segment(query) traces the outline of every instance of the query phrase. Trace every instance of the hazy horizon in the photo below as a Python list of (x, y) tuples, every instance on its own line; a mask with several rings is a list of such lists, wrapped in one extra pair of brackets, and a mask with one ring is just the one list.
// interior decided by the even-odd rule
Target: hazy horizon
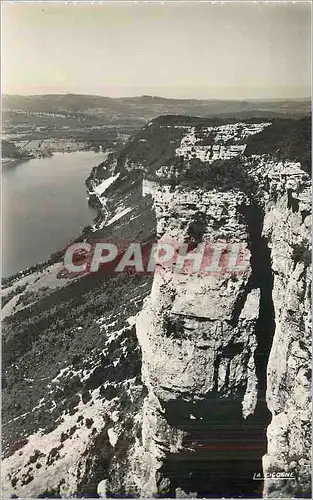
[(270, 98), (249, 98), (245, 99), (209, 98), (205, 98), (183, 97), (185, 98), (170, 96), (166, 96), (160, 94), (156, 95), (148, 94), (136, 94), (128, 96), (114, 96), (114, 97), (103, 94), (96, 94), (64, 92), (53, 92), (55, 93), (37, 94), (23, 94), (3, 93), (2, 96), (15, 97), (42, 97), (58, 95), (60, 96), (71, 95), (75, 96), (92, 97), (101, 97), (111, 99), (132, 99), (146, 97), (157, 98), (171, 100), (192, 100), (219, 101), (231, 101), (238, 102), (246, 101), (244, 102), (255, 101), (264, 101), (268, 102), (273, 101), (282, 101), (311, 100), (311, 96), (296, 97)]
[(96, 95), (113, 98), (134, 97), (145, 95), (176, 99), (223, 100), (289, 100), (311, 98), (311, 2), (281, 3), (244, 2), (220, 3), (147, 3), (66, 4), (41, 2), (31, 3), (4, 3), (2, 9), (2, 93), (9, 95), (46, 95), (61, 94)]

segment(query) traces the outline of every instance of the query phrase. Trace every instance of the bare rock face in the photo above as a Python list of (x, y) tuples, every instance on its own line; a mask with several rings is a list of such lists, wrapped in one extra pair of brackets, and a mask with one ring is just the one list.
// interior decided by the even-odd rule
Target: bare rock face
[[(193, 238), (204, 243), (226, 241), (235, 246), (239, 241), (245, 249), (246, 265), (242, 273), (228, 273), (225, 269), (206, 275), (184, 272), (174, 264), (165, 268), (157, 267), (151, 294), (137, 318), (136, 329), (143, 356), (142, 375), (148, 391), (142, 416), (142, 442), (135, 447), (134, 455), (141, 464), (140, 494), (145, 496), (173, 494), (177, 497), (218, 495), (262, 494), (253, 478), (263, 467), (264, 481), (263, 497), (306, 496), (310, 494), (310, 326), (309, 322), (310, 300), (310, 234), (310, 202), (308, 177), (296, 162), (274, 163), (257, 157), (247, 168), (259, 185), (255, 197), (236, 191), (173, 190), (168, 186), (144, 181), (144, 194), (153, 195), (159, 241), (190, 242)], [(242, 447), (245, 457), (240, 456), (240, 442), (245, 443)]]
[[(276, 326), (268, 366), (267, 404), (272, 414), (272, 420), (268, 430), (268, 450), (263, 459), (264, 472), (270, 477), (265, 481), (264, 495), (269, 497), (310, 496), (311, 440), (311, 402), (310, 398), (311, 358), (310, 290), (311, 284), (310, 256), (311, 248), (310, 220), (311, 206), (310, 184), (307, 177), (300, 168), (300, 164), (278, 164), (268, 172), (267, 177), (270, 184), (270, 195), (265, 205), (264, 233), (269, 241), (274, 279), (272, 296), (275, 312), (275, 320)], [(276, 473), (285, 473), (287, 479), (277, 480)]]
[[(251, 247), (248, 219), (243, 212), (252, 210), (251, 202), (243, 192), (207, 193), (200, 190), (187, 192), (169, 193), (167, 188), (145, 183), (144, 190), (152, 194), (157, 215), (158, 234), (160, 241), (169, 239), (182, 243), (190, 241), (195, 232), (203, 244), (214, 242), (215, 251), (227, 241), (229, 247), (241, 244), (244, 255), (244, 265), (240, 274), (218, 267), (208, 274), (180, 272), (175, 263), (165, 269), (157, 265), (152, 291), (137, 319), (136, 328), (143, 355), (142, 375), (148, 390), (143, 417), (143, 462), (146, 467), (141, 494), (150, 496), (178, 490), (186, 494), (206, 488), (211, 481), (212, 492), (224, 489), (217, 469), (211, 476), (210, 468), (216, 469), (215, 456), (210, 449), (220, 450), (223, 460), (238, 461), (234, 464), (235, 474), (231, 487), (237, 487), (251, 465), (257, 468), (260, 457), (259, 444), (252, 434), (260, 432), (255, 418), (261, 409), (263, 389), (258, 387), (257, 353), (261, 292), (251, 258)], [(248, 464), (238, 457), (238, 441), (251, 438), (251, 447)], [(222, 435), (221, 430), (229, 424), (233, 431), (232, 436)], [(196, 471), (205, 467), (201, 485)], [(181, 460), (184, 464), (178, 478), (176, 468)], [(187, 467), (191, 476), (183, 477)], [(226, 259), (231, 259), (226, 250)]]

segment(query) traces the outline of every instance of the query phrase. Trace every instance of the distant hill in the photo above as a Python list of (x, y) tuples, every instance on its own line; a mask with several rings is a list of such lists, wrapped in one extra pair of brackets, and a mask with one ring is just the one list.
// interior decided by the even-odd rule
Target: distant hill
[(106, 118), (111, 117), (150, 119), (163, 114), (175, 114), (208, 117), (221, 115), (225, 117), (237, 116), (241, 118), (288, 117), (300, 117), (310, 113), (310, 103), (309, 99), (259, 101), (211, 100), (183, 99), (172, 99), (147, 95), (136, 97), (113, 98), (94, 95), (62, 94), (50, 94), (46, 95), (33, 95), (29, 96), (11, 95), (2, 95), (2, 105), (4, 110), (14, 111), (18, 110), (26, 112), (39, 113), (51, 113), (62, 112), (104, 115)]

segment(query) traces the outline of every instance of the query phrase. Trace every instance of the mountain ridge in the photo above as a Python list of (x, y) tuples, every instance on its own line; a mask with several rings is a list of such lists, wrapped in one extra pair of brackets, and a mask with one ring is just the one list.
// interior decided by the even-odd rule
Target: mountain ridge
[(32, 111), (63, 111), (67, 110), (84, 111), (88, 109), (115, 108), (118, 110), (121, 106), (124, 111), (133, 114), (137, 114), (135, 109), (131, 109), (134, 105), (139, 106), (139, 113), (141, 105), (148, 108), (143, 110), (147, 113), (149, 111), (149, 106), (160, 106), (162, 111), (157, 114), (163, 114), (162, 107), (175, 107), (184, 109), (184, 113), (195, 114), (195, 110), (199, 109), (202, 113), (213, 115), (225, 112), (227, 113), (250, 112), (258, 110), (263, 112), (288, 114), (292, 113), (297, 115), (310, 112), (310, 100), (303, 99), (263, 100), (200, 99), (179, 99), (145, 95), (132, 97), (111, 97), (95, 95), (81, 94), (53, 94), (31, 95), (18, 95), (2, 94), (2, 104), (3, 108), (8, 110), (21, 109)]

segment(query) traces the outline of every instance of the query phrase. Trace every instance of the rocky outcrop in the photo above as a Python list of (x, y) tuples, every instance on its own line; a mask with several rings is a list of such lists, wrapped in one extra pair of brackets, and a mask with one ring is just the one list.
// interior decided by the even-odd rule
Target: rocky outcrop
[[(255, 193), (176, 189), (153, 182), (144, 182), (144, 194), (152, 194), (157, 218), (158, 241), (201, 242), (243, 243), (248, 264), (242, 274), (228, 273), (222, 268), (208, 276), (184, 274), (174, 263), (171, 267), (157, 268), (151, 294), (137, 320), (137, 334), (143, 354), (143, 380), (148, 390), (144, 407), (142, 440), (134, 454), (141, 463), (141, 495), (216, 496), (261, 494), (256, 480), (265, 476), (263, 495), (271, 497), (305, 496), (310, 494), (310, 327), (309, 323), (310, 301), (309, 265), (310, 259), (310, 210), (309, 181), (300, 164), (272, 162), (259, 156), (246, 164), (247, 174), (254, 178), (258, 187)], [(215, 464), (219, 455), (220, 465)]]
[[(147, 495), (178, 492), (208, 494), (210, 486), (212, 492), (223, 494), (222, 474), (216, 469), (214, 448), (221, 456), (221, 460), (234, 462), (233, 478), (227, 488), (235, 494), (236, 485), (242, 489), (243, 477), (248, 474), (244, 466), (259, 468), (260, 453), (258, 439), (253, 440), (252, 434), (261, 432), (255, 419), (262, 404), (263, 388), (258, 386), (258, 368), (256, 360), (261, 291), (251, 260), (251, 249), (248, 222), (242, 207), (252, 210), (251, 202), (244, 193), (228, 192), (223, 194), (215, 192), (206, 197), (202, 190), (186, 193), (172, 193), (167, 197), (165, 188), (153, 192), (160, 241), (169, 237), (180, 242), (190, 242), (194, 233), (203, 243), (215, 242), (215, 249), (227, 241), (229, 245), (242, 243), (246, 265), (241, 275), (218, 268), (204, 277), (199, 273), (191, 275), (178, 272), (175, 264), (170, 268), (156, 270), (152, 292), (137, 320), (137, 333), (143, 356), (143, 379), (148, 389), (143, 418), (143, 435), (144, 463), (147, 468), (142, 494)], [(247, 439), (251, 439), (249, 465), (238, 456), (241, 441)], [(183, 467), (178, 471), (178, 464), (182, 459)], [(230, 255), (225, 253), (222, 258), (229, 259)], [(225, 436), (221, 431), (228, 428)], [(200, 481), (199, 474), (204, 474)]]
[[(147, 390), (142, 409), (136, 421), (142, 431), (137, 433), (124, 468), (124, 486), (142, 496), (229, 496), (302, 497), (310, 494), (309, 468), (310, 454), (309, 362), (310, 358), (309, 295), (310, 215), (309, 180), (300, 163), (287, 161), (280, 162), (267, 155), (255, 155), (241, 156), (251, 135), (255, 136), (265, 130), (269, 136), (270, 123), (187, 127), (182, 124), (170, 126), (161, 122), (158, 129), (156, 123), (149, 124), (139, 141), (131, 144), (123, 161), (128, 172), (138, 168), (144, 172), (143, 195), (152, 198), (157, 221), (158, 242), (175, 242), (178, 246), (203, 244), (213, 248), (209, 258), (210, 273), (190, 272), (190, 268), (177, 265), (177, 261), (167, 266), (157, 264), (151, 293), (136, 320), (137, 335), (142, 352), (142, 378)], [(176, 159), (159, 161), (152, 167), (144, 155), (150, 149), (149, 127), (155, 138), (160, 130), (164, 136), (169, 133), (170, 150)], [(233, 272), (227, 265), (233, 257), (232, 248), (241, 248), (241, 265)], [(215, 168), (216, 160), (223, 162), (235, 157), (237, 164), (220, 163)], [(133, 152), (137, 146), (138, 160)]]
[[(272, 294), (275, 313), (276, 326), (267, 371), (267, 403), (272, 415), (272, 421), (268, 428), (268, 450), (263, 459), (264, 472), (270, 477), (265, 482), (264, 495), (269, 497), (310, 496), (311, 480), (311, 404), (310, 394), (311, 374), (311, 319), (310, 314), (311, 294), (311, 200), (310, 183), (308, 177), (301, 169), (300, 164), (266, 165), (267, 174), (263, 171), (263, 177), (269, 184), (269, 194), (265, 201), (264, 234), (268, 241), (271, 251), (271, 265), (274, 277)], [(284, 472), (287, 479), (278, 480), (275, 474)]]

